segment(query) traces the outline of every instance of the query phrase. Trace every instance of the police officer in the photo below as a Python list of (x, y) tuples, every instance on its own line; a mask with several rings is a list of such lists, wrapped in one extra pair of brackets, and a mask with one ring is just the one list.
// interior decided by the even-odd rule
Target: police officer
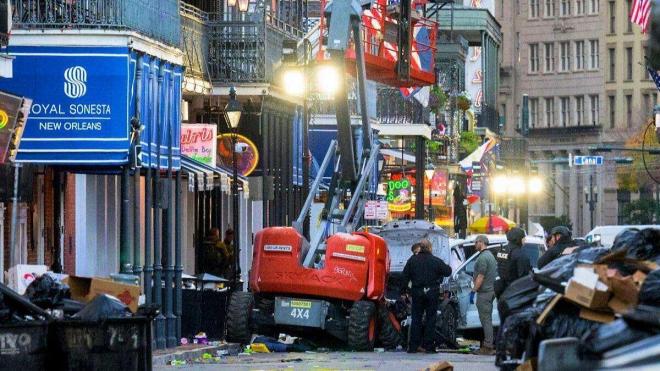
[(497, 270), (498, 275), (495, 280), (494, 287), (495, 297), (498, 299), (505, 289), (507, 284), (506, 281), (507, 275), (507, 271), (509, 255), (509, 244), (505, 245), (502, 245), (493, 249), (497, 263)]
[[(405, 287), (411, 282), (412, 306), (412, 314), (411, 333), (408, 353), (414, 353), (421, 351), (435, 354), (435, 330), (436, 318), (439, 301), (439, 288), (443, 277), (451, 276), (451, 268), (440, 259), (432, 255), (432, 245), (427, 239), (420, 241), (421, 247), (420, 253), (412, 255), (403, 269), (403, 280)], [(422, 345), (422, 334), (425, 339)], [(425, 314), (426, 320), (422, 323)]]
[(538, 268), (541, 268), (560, 256), (566, 248), (571, 247), (573, 244), (571, 231), (566, 226), (557, 226), (552, 229), (550, 233), (550, 239), (549, 248), (538, 260)]
[(529, 259), (523, 251), (522, 248), (522, 241), (525, 236), (525, 231), (519, 227), (514, 227), (507, 233), (507, 237), (509, 250), (509, 254), (507, 262), (506, 275), (506, 288), (514, 281), (528, 274), (531, 270), (531, 264)]
[[(501, 275), (495, 286), (498, 300), (500, 296), (511, 283), (520, 278), (527, 275), (531, 270), (531, 262), (522, 249), (522, 241), (525, 236), (525, 230), (514, 226), (507, 234), (508, 243), (506, 248), (507, 252), (506, 260), (500, 265), (498, 260), (498, 270)], [(506, 312), (502, 309), (502, 301), (498, 301), (498, 310), (500, 319), (500, 323), (504, 323), (505, 317), (502, 313)]]

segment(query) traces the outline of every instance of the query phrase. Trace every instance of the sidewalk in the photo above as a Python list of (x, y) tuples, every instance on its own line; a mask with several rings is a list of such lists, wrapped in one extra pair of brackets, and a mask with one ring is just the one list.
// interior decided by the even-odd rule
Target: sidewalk
[(218, 352), (229, 355), (237, 355), (241, 350), (240, 344), (228, 343), (216, 345), (207, 345), (191, 344), (169, 349), (153, 350), (153, 367), (169, 365), (173, 360), (190, 362), (195, 359), (201, 358), (203, 354), (208, 353), (216, 357)]

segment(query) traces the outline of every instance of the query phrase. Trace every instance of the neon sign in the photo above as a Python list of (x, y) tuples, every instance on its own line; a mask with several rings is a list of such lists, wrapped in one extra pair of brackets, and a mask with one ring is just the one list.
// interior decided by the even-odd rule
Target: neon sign
[(409, 180), (405, 178), (401, 180), (390, 180), (387, 184), (387, 192), (388, 210), (396, 212), (404, 212), (409, 210), (412, 208), (411, 191), (411, 184)]

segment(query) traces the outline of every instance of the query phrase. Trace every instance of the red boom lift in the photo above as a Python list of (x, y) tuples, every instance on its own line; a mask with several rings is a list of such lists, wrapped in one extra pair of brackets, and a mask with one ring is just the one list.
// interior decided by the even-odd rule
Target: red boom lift
[[(367, 232), (357, 232), (361, 222), (369, 182), (375, 177), (379, 146), (374, 139), (366, 113), (366, 78), (395, 87), (429, 85), (435, 82), (433, 64), (437, 25), (427, 19), (410, 15), (414, 10), (409, 0), (403, 0), (399, 6), (388, 6), (385, 0), (380, 0), (364, 10), (358, 0), (335, 0), (324, 6), (324, 16), (321, 21), (321, 38), (327, 41), (318, 56), (342, 70), (341, 77), (348, 73), (356, 76), (361, 116), (362, 143), (356, 142), (349, 112), (348, 93), (345, 79), (341, 79), (339, 91), (335, 96), (337, 124), (337, 140), (331, 143), (299, 217), (292, 227), (270, 227), (262, 230), (255, 235), (252, 267), (249, 278), (249, 292), (234, 292), (230, 299), (227, 316), (227, 337), (229, 341), (248, 343), (254, 331), (262, 333), (283, 329), (293, 332), (321, 329), (347, 343), (353, 350), (372, 350), (378, 337), (385, 347), (397, 346), (401, 341), (396, 322), (383, 304), (389, 266), (388, 248), (384, 240), (378, 236)], [(325, 232), (310, 242), (303, 236), (301, 227), (319, 187), (323, 174), (334, 158), (336, 164), (322, 215), (322, 227)], [(431, 66), (419, 64), (419, 54), (431, 52)], [(424, 27), (428, 37), (423, 40), (413, 39), (418, 27)]]

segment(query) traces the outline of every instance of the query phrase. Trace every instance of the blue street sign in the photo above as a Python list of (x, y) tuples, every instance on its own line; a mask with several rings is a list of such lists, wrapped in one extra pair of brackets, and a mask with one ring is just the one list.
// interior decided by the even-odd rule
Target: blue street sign
[(573, 165), (578, 166), (587, 166), (592, 165), (599, 166), (603, 165), (604, 161), (604, 157), (602, 156), (574, 156), (573, 159)]

